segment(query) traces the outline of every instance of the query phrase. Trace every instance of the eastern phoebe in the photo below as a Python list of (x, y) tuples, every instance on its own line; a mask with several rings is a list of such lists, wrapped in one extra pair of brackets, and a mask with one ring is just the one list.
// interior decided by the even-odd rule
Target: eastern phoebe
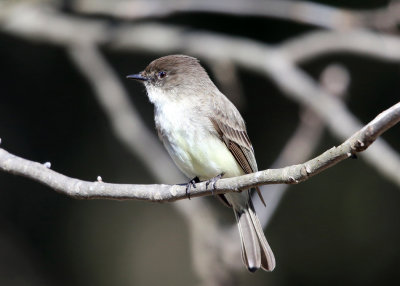
[[(233, 177), (258, 171), (253, 148), (246, 131), (245, 123), (236, 107), (218, 90), (196, 58), (183, 55), (170, 55), (154, 60), (140, 73), (127, 76), (127, 78), (133, 79), (143, 82), (146, 88), (148, 96), (155, 108), (155, 123), (158, 134), (172, 159), (178, 167), (188, 178), (215, 183), (219, 177)], [(248, 270), (253, 272), (260, 268), (271, 272), (275, 266), (275, 259), (255, 212), (248, 190), (241, 193), (230, 193), (219, 196), (228, 206), (233, 207), (238, 226), (241, 240), (242, 258)], [(188, 185), (192, 184), (193, 180)]]

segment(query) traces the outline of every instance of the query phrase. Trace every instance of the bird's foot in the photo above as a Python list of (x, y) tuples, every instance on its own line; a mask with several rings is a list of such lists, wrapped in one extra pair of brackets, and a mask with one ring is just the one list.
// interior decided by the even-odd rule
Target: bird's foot
[(215, 185), (218, 180), (221, 179), (224, 174), (225, 173), (222, 173), (210, 179), (206, 182), (206, 189), (208, 189), (208, 186), (211, 185), (211, 191), (214, 196), (214, 190), (216, 189), (216, 185)]
[(196, 188), (196, 185), (195, 184), (200, 182), (199, 178), (196, 175), (196, 177), (190, 180), (186, 185), (186, 195), (190, 201), (190, 191), (192, 187), (195, 188)]

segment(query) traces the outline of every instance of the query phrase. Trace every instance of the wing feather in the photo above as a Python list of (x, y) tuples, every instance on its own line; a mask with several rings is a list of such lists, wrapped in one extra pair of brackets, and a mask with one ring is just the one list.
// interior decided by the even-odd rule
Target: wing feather
[[(215, 129), (220, 137), (225, 143), (228, 148), (243, 170), (246, 174), (258, 171), (257, 163), (255, 159), (254, 150), (247, 134), (245, 124), (240, 114), (232, 103), (224, 96), (224, 100), (221, 104), (224, 106), (219, 105), (218, 103), (214, 103), (213, 107), (214, 107), (213, 114), (209, 117)], [(256, 189), (259, 196), (265, 206), (265, 202), (258, 187)], [(230, 115), (228, 120), (226, 113)], [(225, 113), (221, 110), (227, 111), (229, 112)]]

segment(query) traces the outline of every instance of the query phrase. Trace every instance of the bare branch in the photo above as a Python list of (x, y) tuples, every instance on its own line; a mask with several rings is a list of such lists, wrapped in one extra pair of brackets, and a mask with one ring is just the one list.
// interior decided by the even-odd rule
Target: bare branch
[[(233, 178), (228, 178), (219, 180), (213, 193), (218, 194), (239, 191), (265, 184), (294, 184), (304, 181), (313, 176), (353, 155), (366, 149), (384, 132), (400, 121), (400, 102), (380, 114), (373, 120), (338, 147), (333, 147), (317, 157), (302, 164), (294, 165), (279, 169), (269, 169)], [(58, 191), (74, 198), (89, 199), (131, 199), (162, 202), (163, 201), (174, 201), (187, 198), (186, 193), (186, 187), (181, 185), (140, 185), (112, 184), (100, 182), (88, 182), (70, 178), (49, 169), (44, 165), (15, 156), (0, 148), (0, 167), (3, 171), (27, 177), (42, 183)], [(210, 195), (211, 191), (206, 189), (206, 183), (197, 184), (191, 193), (191, 197)]]

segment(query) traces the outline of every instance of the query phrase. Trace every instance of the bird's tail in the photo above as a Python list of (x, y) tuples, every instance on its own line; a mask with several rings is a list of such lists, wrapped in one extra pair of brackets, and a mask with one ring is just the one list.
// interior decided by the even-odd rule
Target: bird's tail
[(260, 267), (267, 271), (272, 271), (275, 267), (275, 257), (267, 241), (262, 228), (251, 201), (250, 199), (247, 207), (239, 210), (234, 209), (235, 215), (240, 233), (242, 256), (244, 262), (250, 272), (254, 272), (260, 268)]

